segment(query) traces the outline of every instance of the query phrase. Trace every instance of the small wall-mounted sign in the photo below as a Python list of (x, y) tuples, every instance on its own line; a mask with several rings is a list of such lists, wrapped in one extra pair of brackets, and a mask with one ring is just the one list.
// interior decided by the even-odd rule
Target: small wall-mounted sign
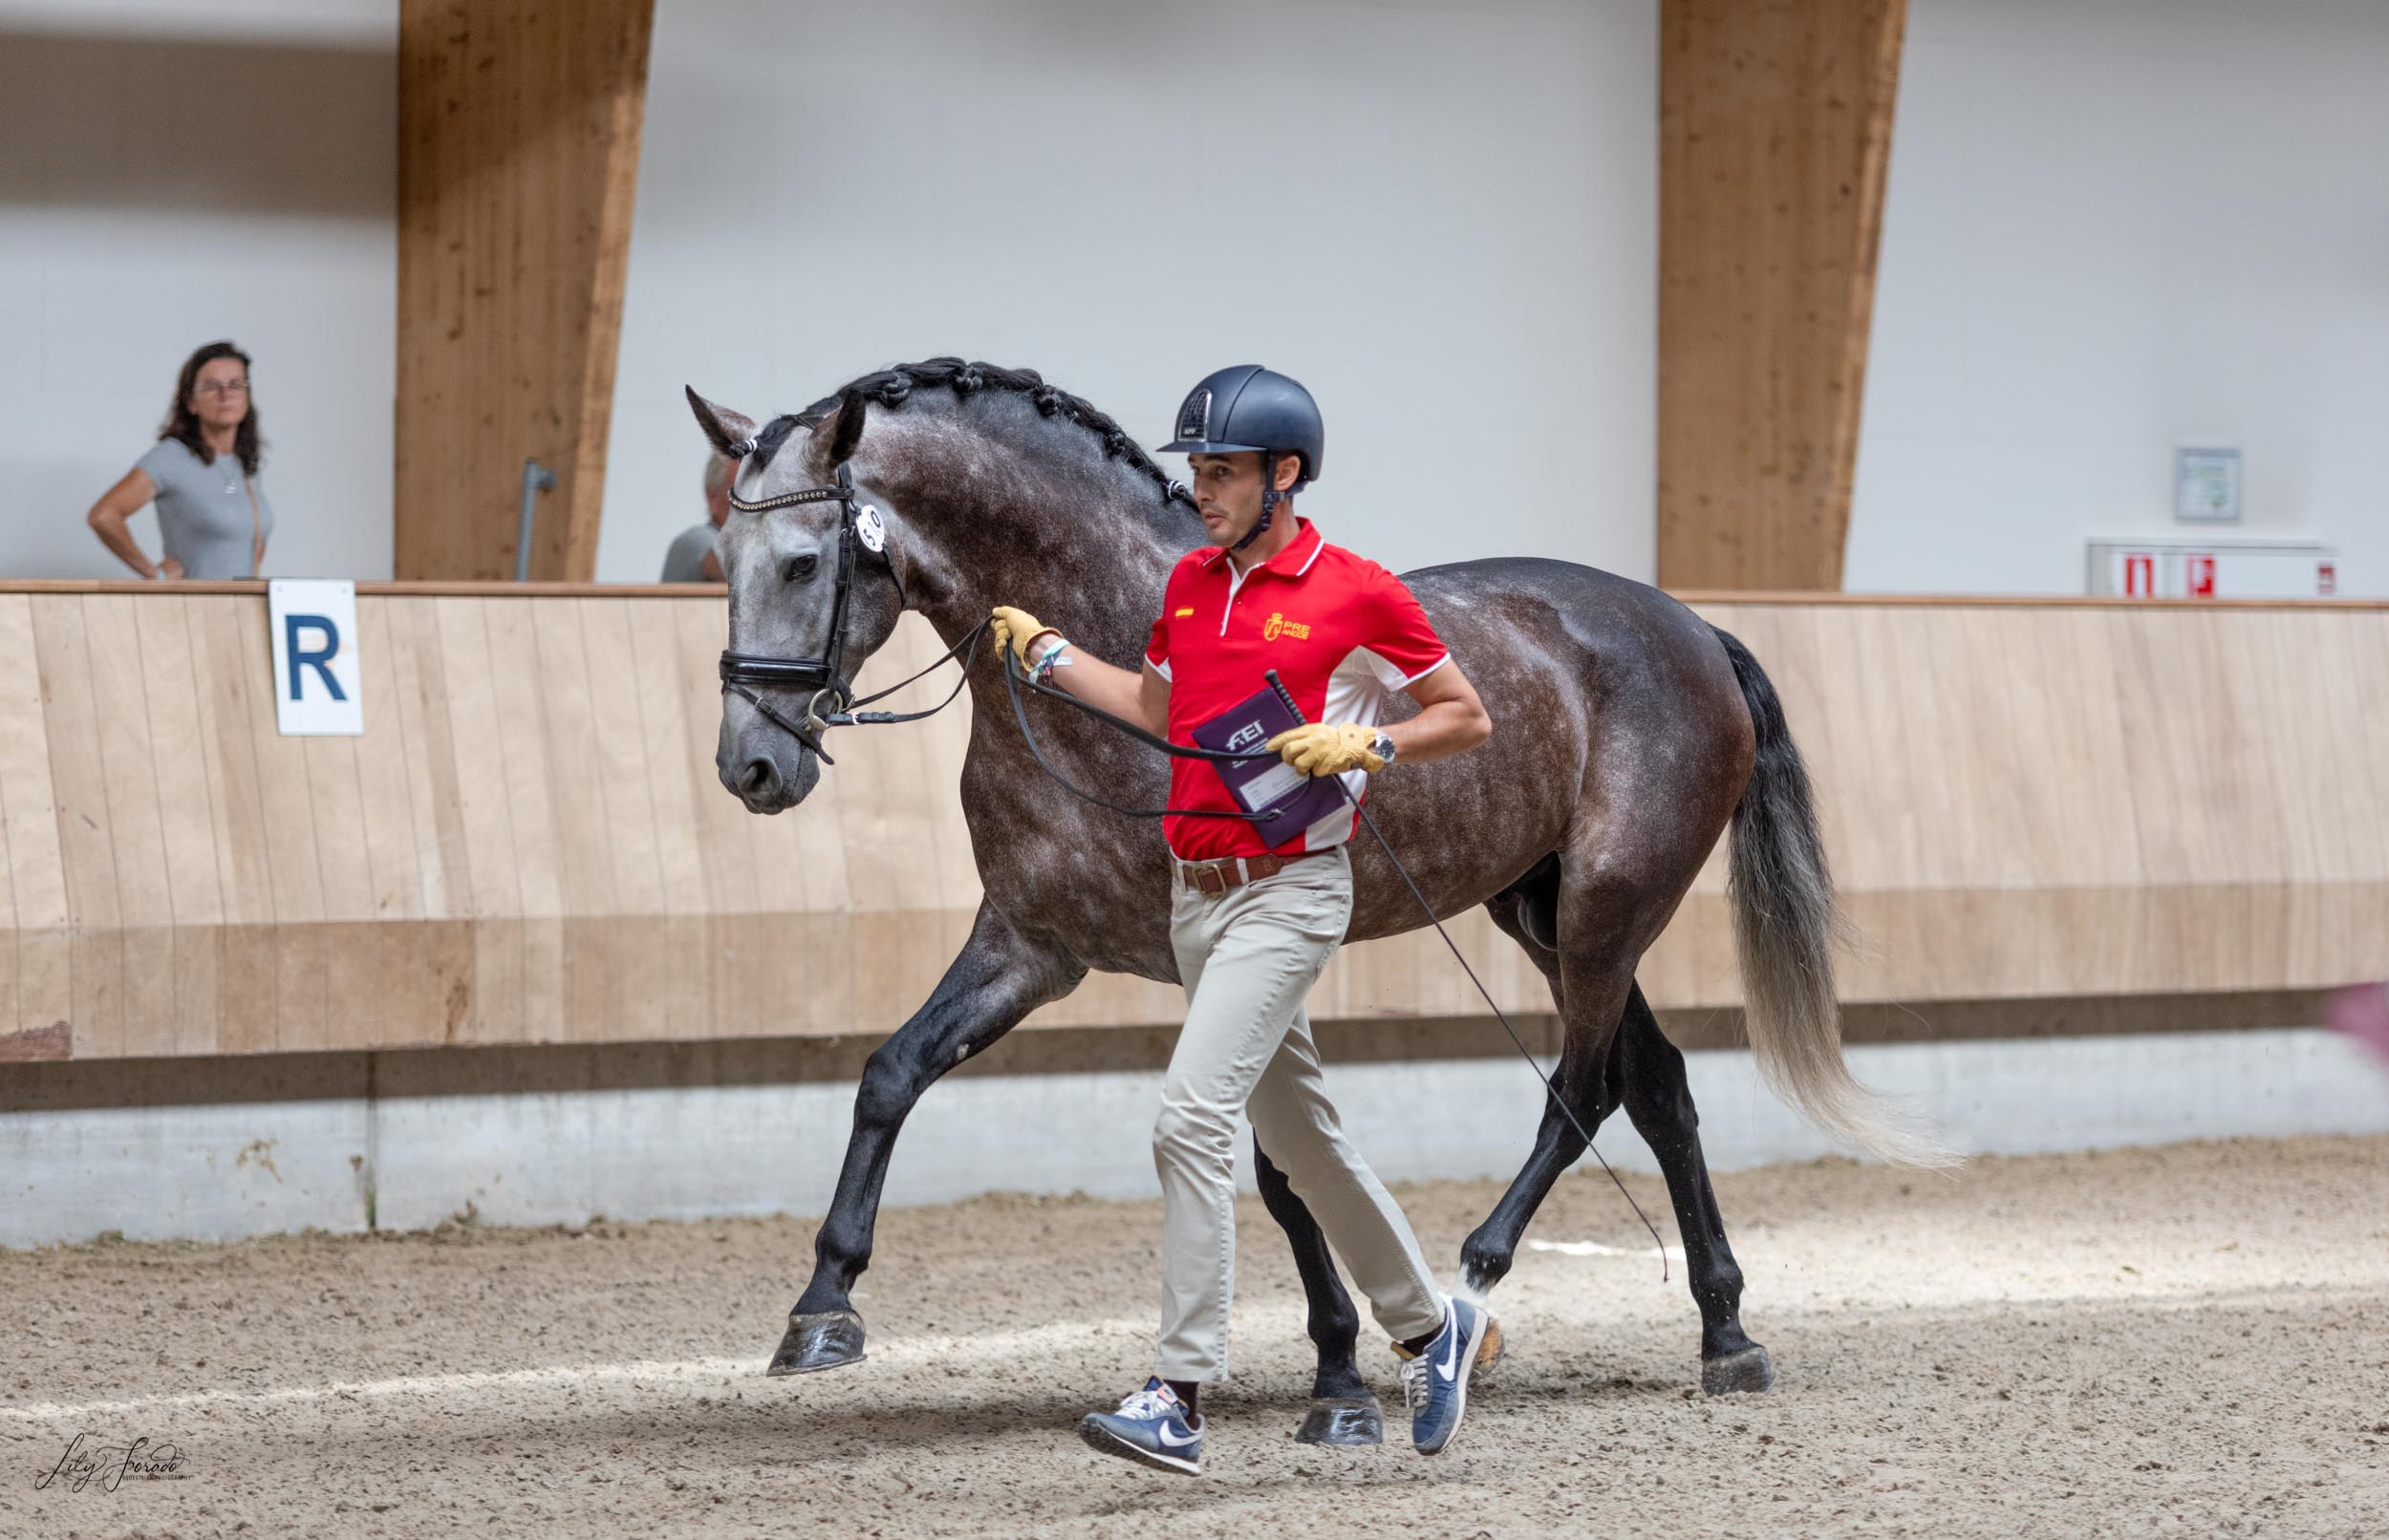
[(269, 582), (269, 616), (273, 677), (271, 687), (276, 703), (278, 731), (284, 736), (359, 736), (363, 733), (355, 586), (351, 580), (275, 580)]
[(2175, 455), (2176, 480), (2176, 518), (2183, 523), (2236, 524), (2241, 521), (2242, 459), (2238, 448), (2178, 446)]

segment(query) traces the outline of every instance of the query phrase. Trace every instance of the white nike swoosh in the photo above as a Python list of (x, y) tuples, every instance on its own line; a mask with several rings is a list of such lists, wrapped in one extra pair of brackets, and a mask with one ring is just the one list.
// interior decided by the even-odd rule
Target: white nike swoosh
[(1200, 1435), (1192, 1433), (1183, 1438), (1173, 1437), (1166, 1425), (1155, 1427), (1156, 1440), (1166, 1446), (1174, 1448), (1190, 1445), (1199, 1441)]
[(1453, 1328), (1448, 1332), (1449, 1345), (1445, 1360), (1435, 1366), (1440, 1377), (1447, 1381), (1454, 1380), (1461, 1335), (1458, 1329), (1459, 1322), (1455, 1309), (1453, 1315)]

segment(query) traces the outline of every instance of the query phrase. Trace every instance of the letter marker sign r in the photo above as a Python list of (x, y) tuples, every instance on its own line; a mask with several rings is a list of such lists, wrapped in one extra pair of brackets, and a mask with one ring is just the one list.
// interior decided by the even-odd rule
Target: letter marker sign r
[(269, 587), (277, 726), (283, 736), (359, 736), (363, 732), (356, 644), (357, 631), (354, 583), (343, 580), (273, 580)]

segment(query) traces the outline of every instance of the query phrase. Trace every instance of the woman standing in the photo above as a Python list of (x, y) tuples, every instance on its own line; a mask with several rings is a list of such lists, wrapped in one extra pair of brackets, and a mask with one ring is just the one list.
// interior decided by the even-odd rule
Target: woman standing
[[(91, 508), (87, 521), (108, 549), (144, 578), (241, 579), (258, 576), (274, 518), (259, 477), (262, 444), (249, 384), (249, 357), (228, 340), (202, 346), (182, 367), (171, 409), (154, 447)], [(127, 529), (128, 517), (155, 501), (163, 543), (161, 558), (153, 565)]]

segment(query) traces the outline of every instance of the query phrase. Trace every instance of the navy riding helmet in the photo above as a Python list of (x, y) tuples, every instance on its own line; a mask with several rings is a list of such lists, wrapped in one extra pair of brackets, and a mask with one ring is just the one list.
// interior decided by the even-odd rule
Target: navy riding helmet
[[(1185, 399), (1176, 417), (1176, 438), (1161, 450), (1186, 454), (1257, 452), (1263, 454), (1264, 482), (1261, 517), (1255, 528), (1237, 544), (1239, 550), (1269, 528), (1276, 503), (1306, 486), (1318, 478), (1324, 454), (1324, 424), (1314, 398), (1299, 381), (1258, 365), (1238, 365), (1216, 371), (1197, 384)], [(1271, 474), (1280, 456), (1296, 455), (1301, 470), (1294, 488), (1283, 495), (1276, 491)]]

